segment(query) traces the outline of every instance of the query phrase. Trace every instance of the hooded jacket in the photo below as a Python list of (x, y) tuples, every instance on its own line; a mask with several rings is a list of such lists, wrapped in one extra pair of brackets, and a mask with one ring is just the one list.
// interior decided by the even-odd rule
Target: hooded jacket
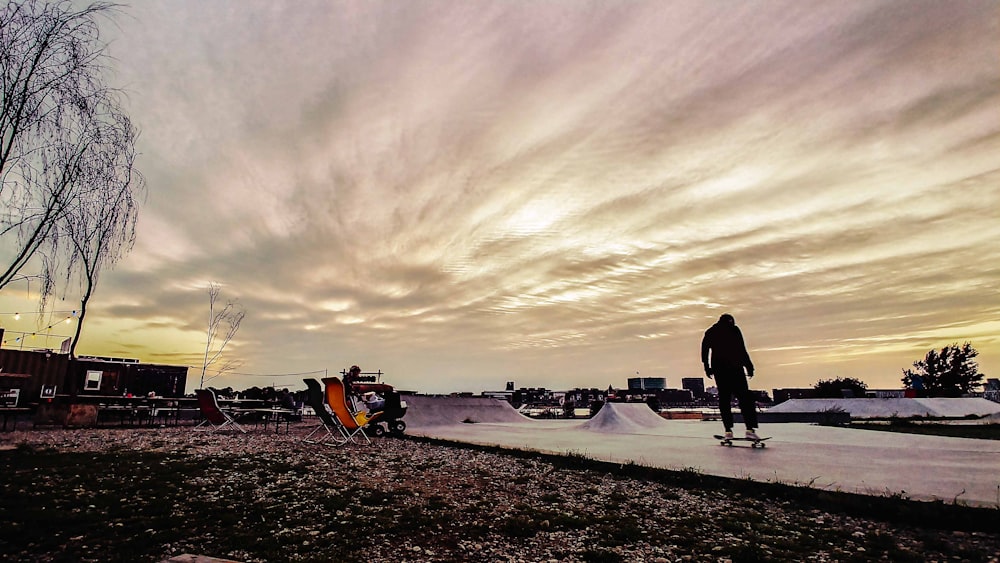
[(701, 357), (707, 373), (716, 374), (737, 372), (742, 375), (746, 367), (746, 375), (752, 375), (754, 368), (746, 348), (742, 334), (732, 317), (724, 314), (717, 322), (706, 331), (702, 341), (701, 352)]

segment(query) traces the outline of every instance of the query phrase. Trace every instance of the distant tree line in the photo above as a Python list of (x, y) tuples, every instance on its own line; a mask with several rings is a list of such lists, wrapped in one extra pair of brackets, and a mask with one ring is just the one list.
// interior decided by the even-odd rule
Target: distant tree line
[[(937, 350), (929, 350), (923, 360), (914, 361), (912, 369), (903, 369), (902, 383), (906, 389), (914, 390), (918, 396), (933, 397), (956, 397), (969, 393), (982, 386), (986, 375), (980, 373), (976, 358), (979, 352), (967, 341), (961, 347), (956, 343)], [(819, 381), (814, 386), (818, 398), (839, 398), (847, 396), (864, 397), (867, 391), (867, 384), (855, 378), (846, 377)]]
[(814, 387), (817, 398), (837, 398), (852, 397), (865, 398), (867, 391), (867, 384), (855, 378), (846, 377), (819, 381)]
[(904, 369), (902, 383), (909, 389), (914, 389), (924, 393), (928, 396), (955, 397), (971, 392), (983, 384), (985, 376), (979, 372), (978, 364), (975, 360), (979, 353), (972, 347), (971, 343), (967, 342), (960, 346), (956, 343), (942, 348), (940, 351), (930, 350), (923, 359), (913, 363), (913, 369)]

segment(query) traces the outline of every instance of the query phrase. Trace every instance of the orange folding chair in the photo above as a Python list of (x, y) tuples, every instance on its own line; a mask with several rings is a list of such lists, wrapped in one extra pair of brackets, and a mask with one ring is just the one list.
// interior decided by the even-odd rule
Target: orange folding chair
[(322, 380), (325, 385), (325, 393), (327, 403), (340, 423), (348, 440), (356, 441), (355, 437), (359, 435), (363, 437), (368, 444), (372, 442), (364, 430), (365, 426), (379, 418), (383, 412), (378, 412), (369, 417), (368, 413), (361, 411), (355, 412), (349, 404), (343, 382), (338, 377), (327, 377)]
[[(314, 410), (321, 423), (301, 440), (306, 443), (320, 443), (328, 445), (340, 445), (348, 441), (349, 435), (337, 418), (332, 415), (328, 409), (324, 396), (324, 392), (318, 381), (310, 378), (302, 380), (307, 384), (306, 404)], [(313, 436), (322, 430), (326, 432), (319, 438), (313, 440)]]

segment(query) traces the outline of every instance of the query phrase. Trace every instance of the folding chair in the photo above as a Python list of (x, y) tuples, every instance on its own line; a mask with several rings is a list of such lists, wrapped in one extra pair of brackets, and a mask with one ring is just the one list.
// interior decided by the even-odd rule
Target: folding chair
[(215, 393), (209, 389), (197, 389), (196, 394), (200, 410), (205, 419), (195, 427), (196, 430), (213, 432), (225, 429), (231, 426), (246, 434), (246, 431), (232, 416), (222, 410), (219, 406)]
[(354, 412), (348, 402), (343, 382), (338, 377), (329, 377), (322, 380), (325, 385), (325, 393), (327, 403), (342, 426), (345, 434), (350, 441), (355, 441), (355, 436), (361, 435), (369, 445), (372, 441), (364, 431), (364, 426), (374, 421), (381, 416), (382, 412), (378, 412), (370, 417), (365, 411)]
[[(306, 443), (322, 443), (328, 445), (341, 445), (348, 441), (349, 435), (337, 419), (328, 411), (323, 390), (318, 381), (314, 379), (303, 379), (307, 386), (306, 404), (312, 408), (320, 420), (320, 424), (301, 440)], [(319, 439), (311, 439), (319, 430), (324, 430), (325, 434)]]

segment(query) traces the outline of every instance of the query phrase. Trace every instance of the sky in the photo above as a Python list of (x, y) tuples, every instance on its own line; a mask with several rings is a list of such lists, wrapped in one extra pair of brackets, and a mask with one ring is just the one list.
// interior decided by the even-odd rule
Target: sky
[[(223, 355), (240, 363), (232, 373), (207, 376), (206, 386), (305, 388), (301, 378), (333, 375), (355, 363), (399, 388), (429, 393), (499, 390), (510, 380), (518, 387), (624, 387), (628, 377), (665, 377), (670, 388), (701, 374), (700, 343), (704, 331), (725, 311), (737, 318), (757, 369), (753, 388), (810, 387), (822, 378), (855, 377), (875, 388), (899, 388), (902, 371), (934, 348), (971, 341), (983, 374), (1000, 377), (1000, 39), (1000, 2), (991, 1), (594, 1), (141, 1), (126, 5), (104, 35), (112, 58), (108, 82), (123, 89), (125, 107), (140, 130), (138, 167), (148, 183), (134, 250), (112, 270), (103, 273), (76, 352), (190, 367), (188, 391), (200, 385), (211, 281), (246, 309), (246, 319)], [(10, 284), (0, 295), (6, 348), (14, 331), (73, 334), (64, 324), (46, 327), (80, 305), (72, 290), (62, 292), (39, 315), (31, 282)]]

